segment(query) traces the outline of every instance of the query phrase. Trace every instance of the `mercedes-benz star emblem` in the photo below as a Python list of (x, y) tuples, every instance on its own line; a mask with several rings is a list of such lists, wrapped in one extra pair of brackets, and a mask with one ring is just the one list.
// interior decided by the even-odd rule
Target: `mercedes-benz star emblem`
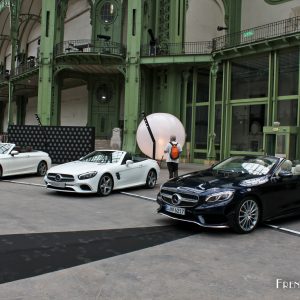
[(60, 174), (58, 174), (55, 176), (55, 180), (58, 182), (61, 181), (61, 177), (62, 178)]
[(179, 205), (182, 199), (180, 195), (178, 194), (173, 194), (171, 201), (172, 201), (172, 204), (177, 205)]

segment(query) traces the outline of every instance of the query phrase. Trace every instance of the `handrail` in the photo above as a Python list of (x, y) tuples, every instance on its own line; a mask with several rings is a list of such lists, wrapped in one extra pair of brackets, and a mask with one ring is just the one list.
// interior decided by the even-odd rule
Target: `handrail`
[(10, 76), (17, 76), (39, 67), (39, 62), (38, 58), (31, 56), (27, 58), (27, 61), (20, 64), (13, 70), (11, 71)]
[(276, 37), (285, 36), (293, 34), (300, 31), (300, 17), (294, 17), (292, 18), (286, 19), (264, 25), (247, 29), (242, 31), (226, 35), (219, 37), (213, 39), (213, 51), (218, 51), (224, 49), (252, 43), (256, 42), (270, 39)]
[(10, 70), (5, 69), (4, 66), (1, 66), (0, 71), (0, 82), (6, 81), (9, 80), (10, 76)]
[(7, 79), (7, 75), (4, 74), (0, 74), (0, 83), (7, 80), (8, 78)]
[(73, 53), (77, 54), (84, 53), (90, 53), (114, 55), (125, 57), (126, 53), (126, 48), (122, 44), (114, 42), (103, 40), (89, 40), (83, 39), (85, 40), (70, 40), (60, 43), (55, 46), (55, 56)]
[(141, 48), (141, 56), (147, 57), (150, 56), (163, 56), (186, 55), (209, 54), (218, 51), (242, 45), (251, 44), (251, 43), (260, 42), (277, 37), (291, 35), (300, 31), (300, 17), (294, 17), (292, 18), (286, 19), (247, 29), (234, 33), (225, 35), (212, 39), (212, 41), (187, 42), (177, 43), (162, 43), (142, 45)]
[(171, 43), (163, 43), (142, 45), (141, 50), (141, 56), (145, 57), (150, 56), (168, 56), (185, 55), (206, 54), (210, 54), (212, 50), (212, 41), (200, 41), (198, 42), (193, 42)]

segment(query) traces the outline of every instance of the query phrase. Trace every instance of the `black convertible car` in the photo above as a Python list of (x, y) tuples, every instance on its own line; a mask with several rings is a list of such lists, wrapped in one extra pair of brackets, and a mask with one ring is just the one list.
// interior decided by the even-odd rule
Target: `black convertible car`
[(229, 158), (206, 170), (186, 174), (173, 179), (163, 184), (157, 197), (157, 203), (159, 204), (158, 213), (180, 220), (195, 223), (201, 226), (219, 228), (230, 227), (238, 233), (248, 233), (254, 230), (260, 222), (283, 216), (300, 213), (300, 164), (293, 167), (292, 162), (283, 158), (268, 156), (237, 156)]

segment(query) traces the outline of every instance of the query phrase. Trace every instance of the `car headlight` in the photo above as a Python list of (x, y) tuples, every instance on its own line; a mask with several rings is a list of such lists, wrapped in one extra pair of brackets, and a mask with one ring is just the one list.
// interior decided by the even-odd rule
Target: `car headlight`
[(91, 172), (89, 172), (78, 175), (78, 177), (80, 180), (84, 180), (92, 178), (96, 176), (97, 174), (97, 172), (95, 171)]
[(215, 202), (229, 200), (233, 196), (234, 192), (235, 191), (222, 191), (224, 192), (219, 192), (208, 195), (205, 200), (207, 202)]

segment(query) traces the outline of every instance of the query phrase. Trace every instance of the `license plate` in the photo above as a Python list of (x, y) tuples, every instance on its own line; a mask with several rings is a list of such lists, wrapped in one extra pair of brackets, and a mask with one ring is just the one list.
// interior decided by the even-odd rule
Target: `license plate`
[(176, 207), (168, 205), (167, 204), (165, 208), (166, 210), (167, 211), (175, 214), (184, 215), (185, 215), (185, 210), (184, 208)]
[(65, 188), (66, 184), (63, 182), (49, 182), (50, 185), (54, 187), (63, 188)]

